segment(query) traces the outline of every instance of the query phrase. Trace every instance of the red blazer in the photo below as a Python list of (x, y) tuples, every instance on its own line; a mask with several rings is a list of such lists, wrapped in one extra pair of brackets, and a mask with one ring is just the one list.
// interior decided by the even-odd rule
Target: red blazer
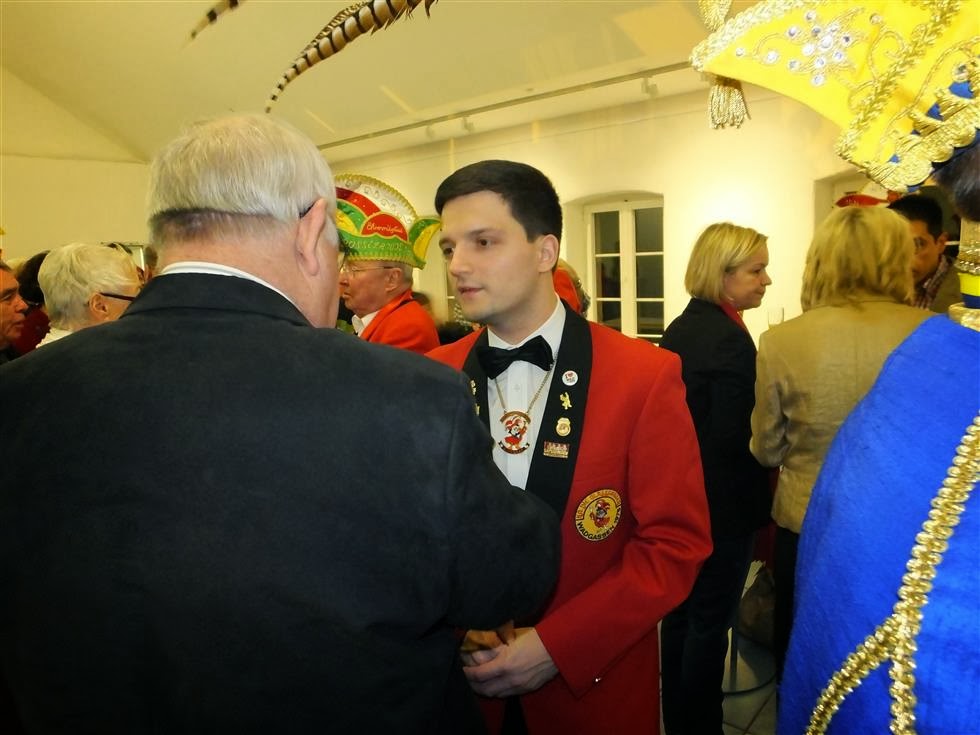
[[(710, 528), (697, 440), (686, 402), (678, 358), (670, 352), (583, 319), (566, 309), (566, 323), (527, 486), (553, 504), (561, 515), (562, 556), (558, 585), (542, 616), (532, 622), (560, 673), (542, 688), (521, 698), (529, 735), (648, 735), (659, 731), (659, 684), (658, 621), (687, 597), (702, 563), (711, 551)], [(430, 357), (467, 371), (471, 379), (479, 412), (486, 413), (486, 381), (472, 348), (486, 341), (485, 330), (430, 353)], [(492, 733), (500, 715), (485, 707)]]
[(418, 302), (413, 300), (410, 289), (383, 306), (359, 336), (366, 341), (393, 346), (424, 354), (439, 346), (439, 338), (433, 319)]

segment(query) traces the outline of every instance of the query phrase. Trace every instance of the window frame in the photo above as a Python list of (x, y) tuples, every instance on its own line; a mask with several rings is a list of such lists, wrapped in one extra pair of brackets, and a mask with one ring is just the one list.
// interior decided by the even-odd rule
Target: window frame
[[(620, 320), (619, 331), (625, 335), (658, 343), (663, 332), (638, 333), (638, 303), (660, 303), (665, 311), (665, 297), (638, 297), (637, 292), (635, 211), (645, 209), (664, 209), (664, 198), (655, 194), (646, 194), (642, 196), (630, 197), (619, 196), (594, 200), (583, 206), (586, 234), (587, 259), (586, 277), (592, 299), (588, 313), (590, 319), (598, 322), (599, 304), (620, 302)], [(619, 237), (619, 254), (597, 252), (595, 234), (594, 215), (607, 212), (618, 211)], [(620, 298), (601, 298), (597, 283), (597, 260), (618, 256), (620, 264)], [(641, 255), (660, 255), (663, 264), (665, 257), (665, 246), (661, 238), (661, 250), (642, 251)], [(663, 279), (660, 293), (665, 293)], [(662, 266), (661, 279), (664, 271)]]

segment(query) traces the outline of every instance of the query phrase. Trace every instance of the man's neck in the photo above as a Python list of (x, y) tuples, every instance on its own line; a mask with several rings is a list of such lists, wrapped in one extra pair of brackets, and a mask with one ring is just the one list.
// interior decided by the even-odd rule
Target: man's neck
[(552, 292), (549, 298), (543, 299), (540, 305), (527, 311), (526, 316), (522, 314), (520, 320), (507, 323), (488, 324), (488, 329), (496, 336), (505, 342), (512, 345), (520, 344), (542, 327), (553, 314), (558, 300), (557, 295)]

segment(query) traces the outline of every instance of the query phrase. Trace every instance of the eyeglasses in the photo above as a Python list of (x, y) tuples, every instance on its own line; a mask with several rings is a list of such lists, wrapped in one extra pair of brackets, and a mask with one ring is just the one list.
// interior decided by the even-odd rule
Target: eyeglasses
[(120, 294), (109, 292), (99, 292), (100, 295), (111, 298), (114, 298), (131, 302), (137, 298), (138, 294), (133, 296)]

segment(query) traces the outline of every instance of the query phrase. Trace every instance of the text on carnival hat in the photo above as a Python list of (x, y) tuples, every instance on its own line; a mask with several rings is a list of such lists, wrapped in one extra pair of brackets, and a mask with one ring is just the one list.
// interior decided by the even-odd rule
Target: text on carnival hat
[(348, 251), (348, 261), (373, 260), (405, 263), (417, 269), (425, 266), (425, 252), (432, 237), (440, 228), (440, 220), (435, 217), (419, 217), (405, 197), (386, 183), (370, 177), (356, 174), (342, 174), (335, 177), (337, 200), (337, 227)]
[(814, 0), (766, 0), (733, 17), (693, 50), (691, 61), (696, 69), (762, 86), (798, 100), (836, 123), (843, 130), (835, 151), (889, 190), (903, 191), (924, 181), (939, 166), (975, 142), (980, 128), (980, 84), (978, 6), (974, 0), (871, 0), (849, 3)]

